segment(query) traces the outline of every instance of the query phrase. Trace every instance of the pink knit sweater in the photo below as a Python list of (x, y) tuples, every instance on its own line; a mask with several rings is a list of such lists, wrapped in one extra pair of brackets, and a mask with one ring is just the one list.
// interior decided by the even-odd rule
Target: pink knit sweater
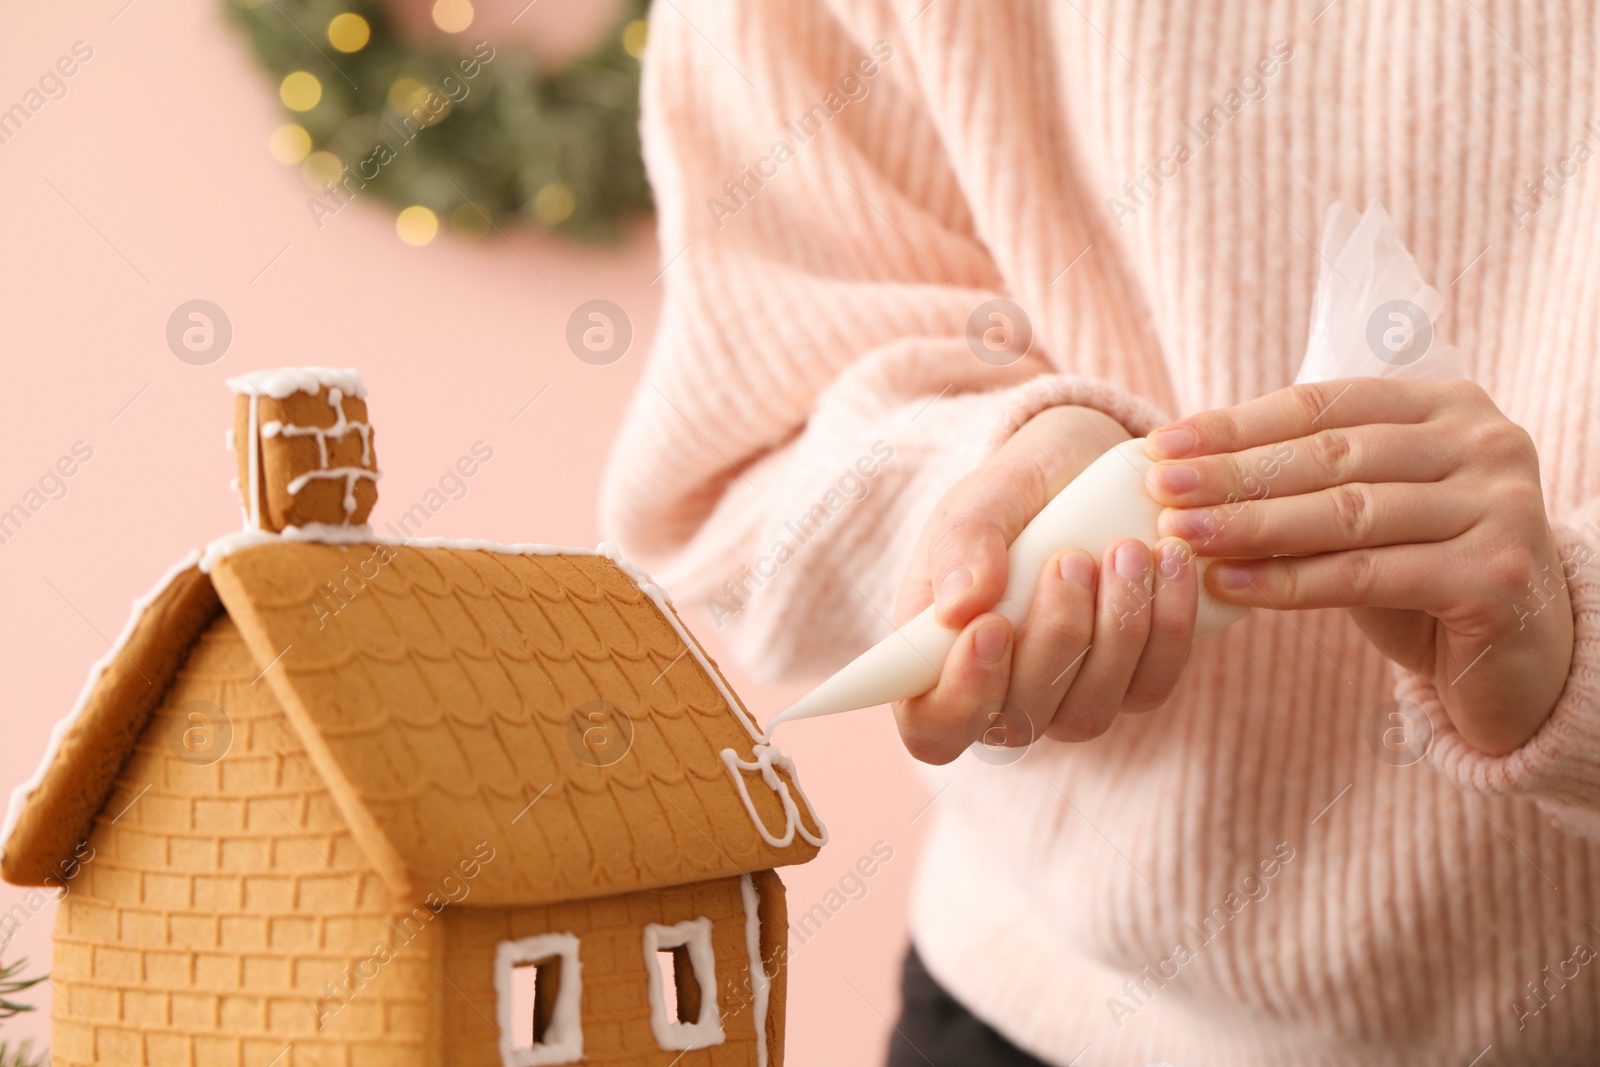
[[(1171, 416), (1234, 404), (1288, 384), (1301, 354), (1319, 253), (1312, 245), (1328, 204), (1382, 202), (1448, 306), (1439, 330), (1466, 351), (1474, 378), (1536, 439), (1549, 508), (1568, 564), (1578, 643), (1566, 690), (1548, 723), (1521, 751), (1491, 759), (1458, 738), (1429, 686), (1394, 670), (1342, 612), (1266, 613), (1198, 643), (1173, 702), (1083, 745), (1040, 744), (1015, 766), (960, 765), (930, 833), (914, 907), (913, 936), (934, 974), (980, 1016), (1034, 1054), (1061, 1065), (1567, 1064), (1600, 1058), (1600, 413), (1595, 321), (1600, 304), (1600, 79), (1600, 17), (1590, 4), (1537, 0), (1290, 3), (1076, 0), (675, 0), (655, 5), (646, 74), (646, 150), (659, 202), (667, 305), (648, 373), (617, 446), (604, 495), (604, 523), (697, 616), (703, 606), (752, 667), (778, 676), (820, 676), (880, 637), (918, 530), (940, 496), (1030, 416), (1051, 404), (1093, 404), (1139, 434)], [(1375, 757), (1366, 734), (1381, 705), (1398, 697), (1427, 707), (1437, 733), (1423, 762), (1397, 767)], [(969, 315), (996, 297), (1025, 308), (1034, 335), (1028, 356), (1004, 367), (977, 359), (965, 339)]]

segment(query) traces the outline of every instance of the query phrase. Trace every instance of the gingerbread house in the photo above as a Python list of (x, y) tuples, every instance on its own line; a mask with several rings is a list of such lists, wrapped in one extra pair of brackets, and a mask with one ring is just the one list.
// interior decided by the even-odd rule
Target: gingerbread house
[(3, 834), (0, 872), (13, 884), (52, 887), (61, 898), (54, 938), (53, 1063), (177, 1067), (531, 1067), (544, 1064), (779, 1065), (783, 1062), (785, 898), (775, 867), (811, 860), (826, 837), (787, 760), (770, 745), (656, 586), (610, 551), (376, 537), (367, 525), (378, 473), (361, 381), (354, 372), (307, 368), (237, 378), (234, 433), (247, 528), (181, 560), (143, 601), (54, 736), (38, 775), (15, 792)]

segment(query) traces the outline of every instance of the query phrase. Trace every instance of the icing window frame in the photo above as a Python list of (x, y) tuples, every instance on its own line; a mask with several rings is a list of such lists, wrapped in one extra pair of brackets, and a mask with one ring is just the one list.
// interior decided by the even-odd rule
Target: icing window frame
[[(713, 926), (709, 918), (701, 917), (671, 925), (645, 924), (643, 936), (643, 952), (647, 976), (651, 1026), (658, 1045), (662, 1050), (677, 1051), (705, 1048), (722, 1044), (725, 1039), (718, 1002), (714, 952), (711, 941)], [(672, 951), (679, 965), (686, 956), (700, 993), (698, 1018), (694, 1022), (683, 1021), (668, 1013), (658, 955), (664, 951)]]
[[(571, 933), (549, 933), (518, 939), (500, 941), (496, 947), (494, 981), (501, 1067), (544, 1067), (548, 1065), (577, 1063), (584, 1057), (581, 1009), (581, 966), (579, 958), (579, 939)], [(512, 1035), (517, 1028), (513, 1013), (513, 969), (519, 965), (537, 965), (552, 961), (559, 965), (559, 986), (543, 1039), (531, 1048), (517, 1046)]]

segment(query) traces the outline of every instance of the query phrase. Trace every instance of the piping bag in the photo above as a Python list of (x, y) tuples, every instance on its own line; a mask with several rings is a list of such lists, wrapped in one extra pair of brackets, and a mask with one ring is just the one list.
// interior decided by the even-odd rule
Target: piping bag
[[(1373, 201), (1361, 215), (1337, 201), (1327, 211), (1321, 246), (1322, 265), (1313, 297), (1307, 346), (1295, 384), (1359, 377), (1402, 379), (1463, 377), (1460, 354), (1435, 340), (1432, 325), (1445, 304), (1442, 295), (1424, 282), (1383, 208)], [(1043, 566), (1054, 553), (1069, 547), (1083, 548), (1098, 560), (1113, 542), (1133, 537), (1153, 546), (1161, 507), (1146, 494), (1143, 478), (1153, 462), (1144, 452), (1144, 439), (1132, 439), (1107, 451), (1057, 494), (1016, 537), (1008, 549), (1008, 583), (994, 610), (1019, 626), (1028, 614)], [(767, 737), (783, 722), (871, 707), (921, 695), (933, 687), (959, 633), (937, 622), (931, 605), (771, 720)], [(1212, 560), (1196, 561), (1201, 584), (1194, 638), (1203, 637), (1244, 617), (1250, 609), (1217, 600), (1207, 591), (1202, 577)]]

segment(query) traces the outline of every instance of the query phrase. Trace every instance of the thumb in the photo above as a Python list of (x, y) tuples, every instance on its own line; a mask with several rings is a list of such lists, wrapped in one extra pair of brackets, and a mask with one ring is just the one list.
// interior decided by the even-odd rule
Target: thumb
[(999, 601), (1007, 580), (1007, 549), (1013, 533), (1008, 522), (996, 517), (995, 509), (1004, 506), (1006, 500), (991, 488), (976, 486), (948, 511), (930, 540), (928, 573), (932, 584), (935, 616), (943, 626), (958, 630)]
[(1118, 423), (1098, 411), (1068, 406), (1052, 409), (1030, 420), (984, 464), (964, 479), (946, 496), (928, 541), (928, 577), (933, 592), (935, 617), (944, 626), (959, 629), (999, 601), (1008, 579), (1007, 550), (1011, 542), (1055, 494), (1105, 449), (1129, 436)]

